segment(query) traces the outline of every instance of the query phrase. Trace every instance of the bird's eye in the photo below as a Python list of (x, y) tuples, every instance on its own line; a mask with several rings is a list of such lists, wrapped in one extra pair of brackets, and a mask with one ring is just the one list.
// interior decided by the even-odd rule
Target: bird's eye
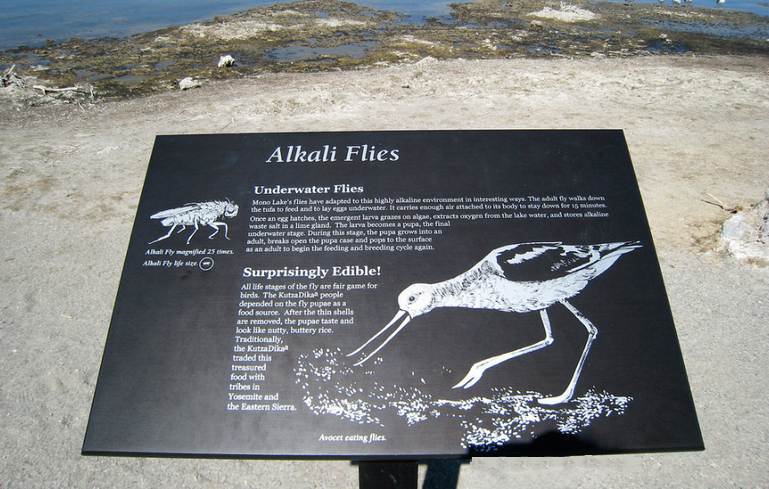
[(409, 296), (408, 298), (408, 302), (410, 302), (410, 303), (415, 301), (415, 296)]

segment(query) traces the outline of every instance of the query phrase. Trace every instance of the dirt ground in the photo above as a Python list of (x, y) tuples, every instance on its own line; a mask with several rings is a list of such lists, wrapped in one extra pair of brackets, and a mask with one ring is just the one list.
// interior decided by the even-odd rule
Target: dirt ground
[(730, 214), (703, 201), (709, 193), (729, 206), (747, 206), (762, 198), (769, 182), (769, 59), (762, 57), (650, 57), (618, 59), (423, 60), (415, 64), (333, 73), (268, 74), (252, 78), (211, 83), (199, 89), (81, 107), (75, 104), (24, 109), (0, 98), (4, 116), (0, 124), (0, 261), (0, 346), (0, 488), (109, 487), (232, 487), (357, 487), (357, 468), (345, 462), (198, 460), (82, 457), (80, 450), (115, 293), (144, 174), (155, 134), (279, 131), (511, 128), (623, 128), (626, 134), (657, 247), (706, 444), (705, 452), (530, 459), (476, 459), (460, 468), (458, 487), (742, 487), (769, 487), (765, 450), (769, 439), (768, 375), (769, 268), (738, 263), (716, 250), (719, 226)]

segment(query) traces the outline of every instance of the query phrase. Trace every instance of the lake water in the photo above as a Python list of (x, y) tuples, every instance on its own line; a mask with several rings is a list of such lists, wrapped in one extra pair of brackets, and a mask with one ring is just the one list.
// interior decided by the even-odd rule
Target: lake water
[[(223, 15), (258, 6), (278, 3), (273, 0), (64, 0), (0, 0), (0, 50), (25, 45), (33, 46), (43, 44), (47, 39), (62, 40), (74, 37), (91, 38), (111, 36), (119, 37), (169, 26), (208, 19), (216, 15)], [(383, 9), (394, 10), (407, 15), (409, 20), (418, 21), (429, 16), (442, 16), (448, 14), (450, 1), (426, 0), (418, 1), (396, 0), (360, 0), (356, 3)], [(726, 4), (718, 7), (752, 12), (769, 17), (769, 0), (727, 0)], [(694, 6), (716, 7), (715, 0), (701, 1), (695, 0)], [(656, 0), (640, 0), (650, 4)]]

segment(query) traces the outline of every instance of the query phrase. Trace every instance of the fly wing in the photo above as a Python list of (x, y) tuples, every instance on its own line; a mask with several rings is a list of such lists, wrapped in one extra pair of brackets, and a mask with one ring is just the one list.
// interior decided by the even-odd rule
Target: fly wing
[(165, 210), (157, 213), (150, 216), (151, 219), (163, 219), (169, 217), (177, 216), (185, 213), (198, 210), (201, 207), (197, 204), (185, 205), (187, 206), (171, 209)]

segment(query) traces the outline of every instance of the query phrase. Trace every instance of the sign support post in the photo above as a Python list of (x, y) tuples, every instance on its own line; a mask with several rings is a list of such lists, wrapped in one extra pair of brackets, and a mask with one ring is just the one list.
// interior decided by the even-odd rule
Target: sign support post
[(418, 481), (418, 465), (416, 461), (371, 461), (371, 462), (359, 462), (359, 485), (360, 489), (416, 489)]

